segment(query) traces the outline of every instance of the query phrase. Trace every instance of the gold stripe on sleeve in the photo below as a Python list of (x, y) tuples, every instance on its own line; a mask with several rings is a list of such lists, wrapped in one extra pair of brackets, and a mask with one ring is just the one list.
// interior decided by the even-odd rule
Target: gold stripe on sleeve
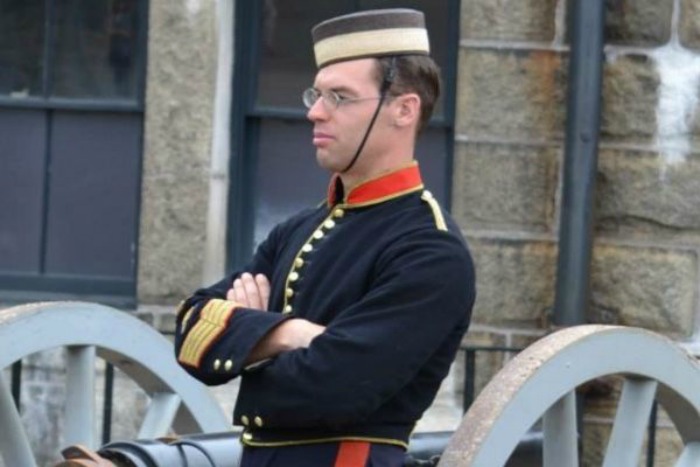
[(196, 323), (187, 335), (180, 350), (178, 360), (182, 363), (198, 368), (207, 350), (210, 346), (226, 329), (228, 322), (236, 307), (240, 306), (236, 302), (218, 299), (211, 299), (202, 310), (199, 318)]

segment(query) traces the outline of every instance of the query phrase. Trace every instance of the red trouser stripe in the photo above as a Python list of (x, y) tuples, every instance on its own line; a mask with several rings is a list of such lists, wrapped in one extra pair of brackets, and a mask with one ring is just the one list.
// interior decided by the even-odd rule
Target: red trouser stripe
[(349, 441), (345, 441), (340, 443), (340, 444), (334, 467), (365, 467), (369, 458), (370, 446), (370, 442)]

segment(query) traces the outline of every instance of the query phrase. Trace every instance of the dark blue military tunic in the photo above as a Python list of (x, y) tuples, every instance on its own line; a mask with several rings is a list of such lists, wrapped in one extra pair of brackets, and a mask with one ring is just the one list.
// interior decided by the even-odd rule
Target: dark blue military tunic
[[(200, 289), (180, 306), (175, 344), (178, 361), (188, 372), (208, 385), (223, 384), (236, 376), (242, 379), (233, 422), (246, 428), (241, 439), (246, 446), (287, 446), (351, 440), (405, 447), (416, 422), (431, 403), (449, 368), (468, 325), (475, 296), (473, 263), (458, 226), (423, 187), (418, 166), (414, 165), (365, 183), (345, 193), (338, 176), (331, 181), (327, 204), (300, 213), (274, 228), (257, 251), (248, 267), (232, 274), (211, 287)], [(253, 347), (273, 328), (285, 320), (299, 317), (327, 327), (309, 346), (248, 366), (244, 365)], [(242, 272), (265, 274), (271, 281), (269, 312), (246, 308), (226, 299), (227, 290)]]

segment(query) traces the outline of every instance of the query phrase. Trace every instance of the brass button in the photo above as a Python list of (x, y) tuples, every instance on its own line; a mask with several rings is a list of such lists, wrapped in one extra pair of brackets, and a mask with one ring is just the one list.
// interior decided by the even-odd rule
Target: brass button
[(313, 235), (314, 239), (319, 240), (324, 237), (324, 232), (320, 230), (316, 230)]
[(254, 422), (256, 426), (261, 427), (263, 426), (263, 421), (261, 417), (257, 416), (254, 418)]
[(287, 288), (285, 292), (286, 297), (288, 298), (292, 298), (294, 294), (294, 290), (290, 288)]
[(252, 433), (246, 432), (242, 434), (244, 440), (248, 440), (249, 441), (253, 439), (253, 437)]
[(231, 371), (231, 370), (233, 367), (233, 361), (229, 359), (225, 362), (224, 367), (226, 371)]
[(339, 208), (336, 208), (333, 213), (333, 217), (340, 218), (342, 218), (343, 217), (345, 213), (343, 209)]
[(242, 415), (244, 416), (241, 416), (241, 421), (244, 426), (248, 426), (250, 422), (249, 423), (249, 419), (246, 415)]
[(296, 268), (300, 268), (303, 267), (304, 263), (304, 261), (301, 257), (295, 259), (294, 264)]
[(306, 253), (308, 253), (312, 251), (313, 250), (313, 246), (310, 244), (306, 244), (302, 247), (302, 251)]
[(216, 359), (213, 363), (213, 368), (216, 372), (217, 371), (220, 369), (221, 365), (221, 361), (220, 359)]
[(286, 305), (283, 311), (285, 313), (291, 313), (293, 311), (293, 307), (290, 305)]
[(324, 222), (323, 226), (327, 229), (331, 229), (335, 227), (336, 225), (335, 221), (331, 220), (333, 219), (328, 219)]
[(299, 275), (296, 271), (292, 271), (289, 276), (289, 281), (292, 282), (296, 281), (299, 279)]

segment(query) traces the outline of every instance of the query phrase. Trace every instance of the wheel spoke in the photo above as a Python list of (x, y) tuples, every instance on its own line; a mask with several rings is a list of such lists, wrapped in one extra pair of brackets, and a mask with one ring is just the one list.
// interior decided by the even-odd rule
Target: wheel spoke
[(575, 391), (570, 391), (545, 412), (543, 419), (544, 436), (543, 461), (545, 467), (578, 467), (577, 419), (576, 414), (576, 398)]
[(694, 467), (700, 465), (700, 442), (692, 442), (686, 445), (680, 457), (674, 467)]
[(66, 420), (65, 441), (66, 445), (81, 444), (89, 448), (97, 448), (96, 432), (95, 385), (95, 363), (96, 351), (94, 346), (67, 346), (66, 359), (67, 370), (66, 375)]
[(172, 425), (181, 402), (181, 398), (177, 394), (171, 393), (161, 393), (154, 393), (153, 395), (138, 435), (139, 439), (154, 438), (164, 436)]
[(0, 369), (0, 427), (2, 427), (2, 434), (0, 437), (0, 453), (5, 464), (9, 466), (19, 466), (36, 467), (36, 463), (25, 431), (21, 422), (20, 416), (16, 408), (9, 386), (5, 380), (2, 369)]
[(624, 383), (604, 461), (603, 467), (614, 467), (626, 465), (637, 465), (641, 452), (642, 445), (654, 400), (658, 383), (652, 380), (637, 378), (626, 378)]

